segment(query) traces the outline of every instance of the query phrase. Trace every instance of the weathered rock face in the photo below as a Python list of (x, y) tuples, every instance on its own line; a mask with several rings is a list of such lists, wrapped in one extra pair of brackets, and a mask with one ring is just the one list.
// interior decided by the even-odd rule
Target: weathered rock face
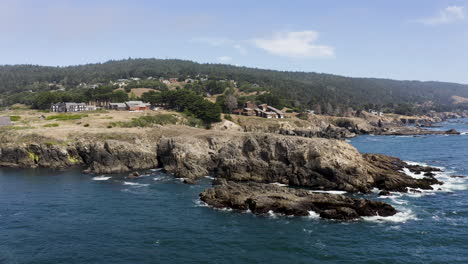
[(38, 167), (55, 168), (64, 168), (72, 166), (76, 164), (80, 164), (82, 161), (74, 148), (69, 148), (66, 146), (60, 146), (41, 144), (18, 145), (12, 144), (7, 144), (0, 146), (0, 166), (13, 167), (25, 167), (34, 168)]
[(249, 210), (255, 214), (265, 214), (270, 211), (277, 213), (286, 215), (305, 216), (309, 215), (311, 211), (318, 213), (321, 217), (330, 219), (349, 220), (359, 218), (362, 216), (389, 216), (394, 215), (397, 211), (390, 205), (382, 202), (363, 199), (356, 199), (342, 195), (319, 193), (312, 193), (306, 190), (286, 188), (268, 184), (254, 183), (250, 182), (244, 183), (237, 183), (221, 179), (217, 179), (214, 187), (206, 190), (200, 194), (200, 199), (206, 203), (216, 208), (230, 208), (240, 210)]
[(82, 142), (67, 145), (63, 144), (32, 144), (26, 145), (0, 144), (0, 166), (17, 167), (31, 167), (64, 168), (76, 165), (87, 167), (86, 172), (95, 173), (119, 173), (152, 168), (160, 166), (177, 177), (186, 178), (191, 182), (203, 176), (212, 175), (234, 181), (251, 181), (263, 183), (277, 182), (294, 186), (301, 186), (324, 190), (342, 190), (350, 192), (368, 192), (375, 187), (389, 191), (406, 191), (406, 187), (426, 189), (431, 189), (431, 185), (439, 182), (433, 178), (432, 169), (423, 172), (425, 179), (414, 179), (399, 171), (406, 167), (412, 167), (398, 159), (380, 155), (361, 155), (354, 147), (343, 141), (331, 139), (298, 137), (259, 133), (219, 132), (185, 136), (167, 137), (153, 143), (130, 143), (123, 141), (111, 140), (90, 143)]
[[(400, 159), (397, 158), (379, 154), (363, 154), (364, 159), (368, 161), (372, 165), (372, 169), (369, 172), (375, 180), (374, 187), (388, 191), (396, 191), (403, 192), (407, 191), (407, 187), (430, 190), (434, 189), (430, 185), (437, 184), (443, 184), (435, 179), (433, 172), (440, 171), (440, 169), (431, 167), (425, 167), (417, 165), (411, 165), (406, 163)], [(405, 168), (416, 174), (424, 173), (425, 178), (419, 179), (412, 178), (401, 172)]]
[(127, 172), (133, 170), (154, 168), (158, 166), (156, 151), (156, 147), (150, 147), (141, 145), (137, 145), (115, 140), (108, 140), (103, 143), (95, 143), (91, 145), (77, 145), (77, 151), (82, 158), (85, 164), (89, 165), (89, 168), (84, 172), (103, 173), (114, 173)]
[(109, 140), (101, 143), (77, 143), (73, 145), (30, 144), (26, 145), (4, 144), (0, 146), (0, 166), (13, 167), (21, 167), (34, 168), (38, 167), (51, 168), (65, 168), (73, 166), (81, 166), (86, 165), (90, 167), (85, 172), (100, 173), (115, 173), (126, 172), (132, 170), (153, 168), (157, 166), (156, 146), (153, 150), (150, 147), (112, 140)]
[(325, 190), (342, 190), (350, 192), (369, 192), (372, 188), (376, 187), (390, 191), (406, 191), (406, 187), (426, 189), (432, 189), (431, 184), (438, 183), (435, 179), (428, 177), (421, 180), (412, 178), (399, 171), (410, 166), (398, 159), (380, 155), (362, 155), (353, 147), (344, 141), (315, 138), (290, 137), (270, 134), (255, 134), (245, 133), (237, 134), (214, 135), (199, 137), (175, 137), (162, 139), (158, 148), (158, 154), (164, 169), (178, 177), (194, 179), (211, 174), (218, 177), (234, 181), (252, 181), (264, 183), (271, 183), (276, 182), (296, 186), (302, 186)]

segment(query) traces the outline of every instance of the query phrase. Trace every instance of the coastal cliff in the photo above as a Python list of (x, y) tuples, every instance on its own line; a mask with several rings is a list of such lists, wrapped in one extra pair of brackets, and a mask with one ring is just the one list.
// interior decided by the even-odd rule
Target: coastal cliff
[(223, 132), (193, 130), (193, 133), (173, 136), (169, 133), (153, 140), (148, 139), (128, 141), (114, 139), (98, 141), (87, 141), (81, 140), (65, 143), (33, 143), (29, 144), (7, 143), (0, 144), (0, 166), (38, 168), (65, 168), (73, 166), (83, 166), (88, 173), (120, 173), (152, 168), (161, 167), (176, 177), (185, 178), (191, 182), (208, 175), (239, 182), (248, 181), (263, 183), (279, 183), (322, 190), (341, 190), (351, 192), (369, 192), (373, 187), (390, 191), (405, 191), (406, 187), (428, 189), (437, 182), (430, 173), (422, 179), (415, 179), (403, 173), (403, 168), (413, 169), (410, 165), (396, 158), (372, 154), (361, 154), (347, 142), (340, 140), (320, 138), (310, 138), (261, 133)]
[[(251, 181), (263, 183), (278, 183), (324, 190), (341, 190), (351, 192), (368, 192), (374, 187), (391, 191), (405, 191), (406, 187), (426, 189), (432, 189), (431, 185), (438, 182), (430, 174), (422, 179), (415, 179), (403, 173), (403, 168), (417, 170), (399, 159), (382, 155), (369, 154), (363, 155), (348, 143), (338, 140), (314, 138), (291, 137), (269, 134), (256, 134), (245, 133), (241, 134), (231, 134), (185, 137), (174, 137), (161, 139), (157, 151), (164, 169), (178, 177), (194, 180), (210, 174), (233, 181)], [(435, 170), (431, 167), (428, 171)]]
[(134, 170), (154, 168), (158, 165), (155, 149), (144, 145), (134, 145), (127, 142), (114, 140), (105, 140), (107, 141), (90, 143), (78, 142), (69, 145), (48, 143), (36, 144), (19, 144), (9, 143), (0, 145), (0, 166), (6, 167), (45, 168), (52, 168), (57, 169), (66, 168), (74, 166), (87, 166), (84, 172), (93, 173), (120, 173)]

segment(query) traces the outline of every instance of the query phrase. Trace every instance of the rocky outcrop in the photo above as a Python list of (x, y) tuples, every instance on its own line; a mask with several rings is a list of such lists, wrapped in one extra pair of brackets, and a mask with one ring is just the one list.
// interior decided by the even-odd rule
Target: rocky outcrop
[(215, 186), (206, 190), (200, 194), (200, 199), (209, 205), (218, 208), (230, 208), (240, 210), (249, 210), (255, 214), (265, 214), (270, 212), (287, 215), (302, 216), (308, 216), (312, 212), (319, 214), (321, 218), (344, 220), (351, 220), (359, 218), (363, 216), (389, 216), (394, 215), (397, 211), (390, 205), (382, 202), (363, 199), (358, 199), (336, 194), (314, 193), (306, 190), (281, 187), (269, 184), (254, 183), (250, 182), (244, 183), (237, 183), (220, 179), (215, 181)]
[(13, 143), (0, 145), (0, 166), (7, 167), (12, 167), (35, 168), (39, 167), (60, 169), (75, 166), (89, 166), (84, 172), (95, 173), (114, 173), (127, 172), (133, 170), (153, 168), (158, 165), (156, 151), (156, 147), (133, 144), (125, 142), (112, 140), (108, 140), (103, 142), (87, 143), (79, 142), (67, 145), (63, 144), (34, 144), (18, 145)]
[(77, 151), (82, 158), (85, 164), (90, 167), (84, 171), (91, 173), (117, 173), (126, 172), (134, 170), (155, 168), (158, 164), (155, 146), (148, 146), (133, 144), (127, 142), (112, 140), (108, 140), (103, 143), (98, 142), (90, 145), (86, 144), (77, 144)]
[(362, 155), (353, 147), (344, 141), (319, 138), (288, 137), (270, 134), (256, 134), (245, 133), (241, 134), (216, 134), (201, 136), (162, 138), (157, 151), (164, 169), (172, 173), (177, 177), (195, 179), (211, 174), (217, 177), (235, 181), (251, 181), (263, 183), (271, 183), (276, 182), (294, 186), (308, 187), (323, 190), (342, 190), (350, 192), (368, 192), (375, 187), (391, 191), (405, 191), (407, 187), (426, 189), (432, 189), (430, 185), (435, 183), (434, 178), (420, 179), (414, 179), (400, 171), (409, 165), (398, 159), (380, 155)]
[(404, 135), (408, 136), (413, 135), (458, 135), (461, 133), (453, 129), (452, 129), (445, 131), (440, 131), (423, 129), (419, 127), (409, 127), (405, 126), (403, 127), (392, 127), (380, 130), (381, 131), (377, 131), (373, 134), (380, 135)]
[(431, 185), (438, 183), (433, 177), (432, 170), (423, 172), (424, 179), (414, 179), (400, 171), (404, 168), (412, 167), (398, 159), (376, 155), (362, 155), (353, 147), (345, 141), (332, 139), (283, 136), (275, 134), (232, 132), (227, 131), (221, 132), (201, 130), (193, 130), (198, 133), (181, 136), (166, 136), (152, 142), (144, 138), (131, 141), (115, 140), (107, 140), (92, 142), (78, 141), (71, 143), (13, 144), (15, 143), (0, 144), (0, 166), (17, 167), (31, 167), (64, 168), (72, 166), (86, 166), (85, 172), (96, 173), (120, 173), (152, 168), (160, 166), (177, 177), (186, 178), (188, 183), (200, 178), (209, 175), (234, 181), (252, 181), (262, 183), (270, 183), (277, 182), (293, 186), (307, 187), (322, 190), (343, 190), (349, 192), (360, 192), (367, 193), (375, 187), (389, 191), (405, 191), (407, 187), (426, 189), (432, 189)]

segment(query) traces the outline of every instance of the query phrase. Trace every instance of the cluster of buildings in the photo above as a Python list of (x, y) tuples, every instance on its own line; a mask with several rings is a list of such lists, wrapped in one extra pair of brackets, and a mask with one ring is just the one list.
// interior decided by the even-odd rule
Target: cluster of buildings
[[(51, 112), (76, 112), (93, 111), (99, 108), (93, 105), (88, 105), (84, 103), (64, 102), (59, 103), (51, 105)], [(109, 103), (108, 109), (124, 111), (140, 111), (151, 110), (151, 104), (140, 101), (130, 101), (123, 103)]]
[(249, 101), (245, 103), (243, 108), (234, 110), (233, 113), (240, 115), (251, 116), (256, 116), (270, 119), (274, 119), (278, 118), (279, 119), (284, 118), (284, 114), (282, 111), (275, 108), (266, 104), (255, 105), (253, 102)]
[(88, 105), (84, 103), (66, 102), (62, 102), (60, 103), (52, 104), (51, 108), (51, 112), (73, 112), (92, 111), (97, 110), (97, 107), (93, 105)]
[(147, 103), (145, 103), (142, 101), (127, 101), (129, 102), (121, 103), (110, 103), (108, 107), (112, 110), (125, 111), (142, 111), (151, 110), (151, 104)]
[(382, 112), (370, 109), (369, 110), (368, 112), (371, 114), (378, 116), (384, 116), (384, 113)]

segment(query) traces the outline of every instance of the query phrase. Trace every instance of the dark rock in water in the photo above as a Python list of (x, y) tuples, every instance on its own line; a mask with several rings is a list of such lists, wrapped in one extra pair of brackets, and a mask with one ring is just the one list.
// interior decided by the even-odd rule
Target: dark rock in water
[(195, 184), (196, 182), (194, 179), (186, 178), (183, 180), (183, 183), (188, 184)]
[(338, 194), (316, 193), (307, 190), (299, 189), (295, 189), (268, 184), (249, 182), (238, 183), (221, 179), (217, 179), (214, 186), (206, 190), (200, 194), (201, 200), (210, 205), (216, 208), (230, 208), (240, 210), (249, 210), (255, 214), (265, 214), (271, 211), (279, 214), (299, 216), (306, 216), (310, 215), (310, 211), (317, 213), (323, 218), (343, 220), (351, 220), (359, 218), (362, 216), (391, 216), (398, 212), (390, 205), (379, 201), (375, 201), (364, 199), (357, 199)]
[(417, 171), (423, 172), (440, 171), (440, 169), (431, 167), (426, 167), (418, 165), (410, 165), (400, 159), (397, 158), (379, 154), (363, 154), (364, 158), (370, 162), (373, 165), (379, 169), (373, 172), (373, 176), (375, 180), (375, 187), (389, 191), (406, 192), (408, 187), (416, 189), (431, 190), (433, 189), (431, 185), (436, 184), (444, 184), (433, 177), (425, 177), (422, 179), (415, 179), (401, 172), (404, 168), (408, 168), (411, 172), (415, 173)]
[(380, 191), (378, 195), (381, 196), (387, 196), (391, 194), (388, 190), (383, 190), (381, 191)]
[(140, 173), (136, 172), (134, 172), (130, 173), (127, 177), (128, 178), (136, 178), (140, 177)]
[(449, 177), (454, 178), (464, 178), (467, 176), (456, 175), (452, 175)]
[(431, 172), (426, 172), (422, 175), (429, 177), (431, 177), (435, 176), (435, 174)]

